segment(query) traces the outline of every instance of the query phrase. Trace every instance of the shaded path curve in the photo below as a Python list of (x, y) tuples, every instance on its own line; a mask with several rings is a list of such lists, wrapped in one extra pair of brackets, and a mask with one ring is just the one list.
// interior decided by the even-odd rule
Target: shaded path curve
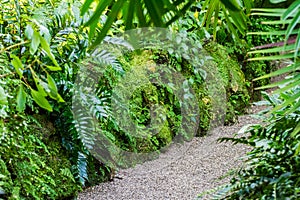
[[(241, 145), (233, 145), (230, 143), (216, 143), (218, 138), (226, 136), (231, 136), (245, 125), (259, 123), (259, 120), (253, 118), (249, 115), (239, 116), (238, 123), (231, 126), (223, 126), (216, 128), (210, 132), (208, 136), (200, 138), (195, 138), (190, 142), (180, 146), (170, 148), (167, 152), (162, 154), (158, 159), (144, 163), (133, 168), (119, 171), (117, 178), (110, 182), (104, 183), (88, 189), (81, 193), (78, 198), (80, 200), (186, 200), (197, 199), (198, 194), (228, 181), (228, 179), (219, 180), (219, 177), (226, 174), (230, 169), (235, 168), (241, 163), (240, 158), (249, 150), (248, 147)], [(179, 159), (164, 167), (162, 167), (167, 161), (172, 160), (173, 155), (186, 149), (188, 144), (188, 148)], [(254, 106), (251, 112), (256, 113), (259, 108)]]

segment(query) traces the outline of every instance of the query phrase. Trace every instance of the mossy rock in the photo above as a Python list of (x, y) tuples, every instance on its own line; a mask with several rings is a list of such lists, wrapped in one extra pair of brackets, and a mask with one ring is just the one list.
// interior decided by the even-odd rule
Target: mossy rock
[[(215, 77), (213, 78), (220, 80), (216, 85), (210, 86), (199, 74), (195, 74), (193, 66), (184, 60), (177, 62), (176, 59), (164, 52), (154, 52), (150, 50), (141, 51), (137, 53), (133, 52), (126, 56), (122, 61), (125, 68), (127, 79), (123, 82), (138, 86), (134, 87), (133, 91), (126, 91), (131, 94), (129, 106), (131, 120), (138, 126), (146, 128), (140, 130), (141, 137), (136, 136), (129, 133), (118, 130), (108, 130), (115, 135), (117, 139), (116, 143), (122, 148), (135, 152), (150, 152), (157, 151), (164, 147), (169, 145), (176, 136), (182, 121), (181, 110), (180, 104), (168, 85), (159, 83), (159, 78), (162, 73), (171, 81), (175, 78), (168, 75), (173, 73), (165, 72), (164, 65), (172, 66), (173, 70), (182, 74), (192, 88), (198, 103), (199, 113), (199, 124), (197, 132), (199, 136), (205, 135), (210, 128), (212, 122), (223, 120), (222, 111), (213, 112), (214, 100), (221, 105), (227, 105), (227, 112), (226, 119), (227, 123), (233, 122), (239, 112), (242, 112), (248, 102), (248, 93), (244, 76), (237, 62), (229, 56), (224, 47), (215, 43), (210, 43), (205, 46), (207, 53), (212, 59), (207, 60), (206, 65), (211, 66), (219, 71), (221, 78)], [(213, 88), (217, 93), (220, 88), (220, 84), (224, 87), (224, 91), (227, 95), (226, 99), (214, 99), (209, 90)], [(152, 127), (152, 120), (157, 120), (163, 123), (159, 129)], [(165, 118), (156, 117), (162, 113), (158, 108), (164, 107)], [(158, 114), (154, 118), (151, 113)], [(142, 80), (152, 80), (147, 82)], [(153, 107), (153, 105), (158, 105), (158, 107)], [(177, 65), (180, 65), (179, 69)], [(168, 71), (168, 67), (165, 67)]]
[[(136, 144), (138, 152), (149, 152), (158, 150), (163, 147), (170, 144), (175, 134), (174, 130), (178, 129), (179, 124), (175, 124), (178, 119), (178, 114), (171, 101), (176, 101), (174, 95), (170, 93), (166, 87), (153, 83), (151, 83), (142, 85), (132, 92), (130, 103), (130, 108), (132, 119), (136, 122), (136, 125), (145, 126), (145, 132), (139, 134), (144, 136), (140, 138), (136, 138)], [(130, 65), (136, 74), (131, 78), (142, 79), (150, 78), (155, 79), (156, 65), (152, 58), (153, 55), (151, 51), (144, 51), (131, 57)], [(165, 115), (164, 119), (159, 115)], [(152, 109), (152, 116), (151, 115), (150, 109)], [(154, 124), (154, 128), (150, 125)], [(159, 127), (155, 127), (156, 123)]]
[(212, 42), (205, 45), (204, 48), (213, 59), (213, 61), (217, 63), (217, 68), (222, 78), (222, 82), (226, 88), (227, 102), (227, 114), (225, 123), (235, 122), (237, 115), (243, 113), (249, 104), (250, 97), (246, 86), (246, 82), (244, 74), (241, 69), (238, 62), (234, 59), (230, 57), (225, 48), (225, 47), (214, 42)]

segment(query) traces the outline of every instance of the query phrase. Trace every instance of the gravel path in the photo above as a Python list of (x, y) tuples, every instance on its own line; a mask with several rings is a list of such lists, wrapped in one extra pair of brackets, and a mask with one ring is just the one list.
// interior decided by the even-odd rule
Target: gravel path
[[(198, 194), (228, 181), (228, 178), (220, 181), (219, 177), (226, 174), (229, 170), (236, 167), (241, 163), (240, 158), (249, 148), (242, 145), (233, 145), (230, 143), (215, 143), (219, 137), (230, 136), (246, 124), (254, 124), (260, 122), (249, 115), (239, 116), (239, 122), (231, 126), (223, 126), (213, 129), (208, 136), (200, 138), (194, 138), (193, 140), (182, 145), (174, 145), (166, 152), (160, 155), (158, 159), (144, 163), (133, 168), (119, 171), (117, 178), (110, 182), (104, 183), (88, 189), (80, 194), (78, 198), (80, 200), (141, 200), (145, 199), (150, 200), (186, 200), (197, 199)], [(251, 111), (255, 113), (260, 108), (254, 107)], [(183, 155), (178, 157), (178, 152)], [(176, 160), (172, 159), (176, 156)]]

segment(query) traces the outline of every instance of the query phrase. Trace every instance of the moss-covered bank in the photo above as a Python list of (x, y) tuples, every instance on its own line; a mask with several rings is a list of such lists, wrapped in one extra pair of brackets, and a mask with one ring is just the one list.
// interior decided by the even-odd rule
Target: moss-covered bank
[[(133, 121), (136, 126), (140, 127), (140, 134), (144, 137), (139, 137), (128, 132), (124, 131), (113, 131), (114, 135), (119, 141), (118, 143), (121, 148), (135, 152), (145, 152), (156, 151), (170, 144), (177, 135), (181, 125), (182, 119), (180, 100), (175, 95), (171, 85), (161, 81), (159, 77), (164, 76), (173, 70), (183, 75), (192, 89), (199, 108), (199, 120), (197, 126), (197, 135), (205, 135), (210, 128), (212, 122), (221, 121), (225, 118), (226, 124), (235, 122), (237, 115), (243, 113), (249, 102), (249, 97), (244, 76), (237, 61), (230, 57), (223, 46), (215, 43), (209, 43), (204, 47), (211, 59), (206, 60), (204, 66), (212, 67), (219, 72), (213, 71), (209, 73), (212, 75), (217, 74), (220, 76), (211, 78), (218, 79), (217, 83), (207, 81), (196, 73), (191, 64), (184, 60), (179, 62), (166, 52), (147, 50), (138, 53), (134, 52), (127, 55), (126, 59), (123, 63), (127, 72), (131, 74), (128, 82), (138, 85), (145, 82), (139, 80), (151, 80), (151, 83), (143, 84), (139, 87), (135, 87), (131, 93), (131, 99), (129, 105), (130, 120)], [(214, 99), (209, 90), (215, 90), (217, 93), (221, 86), (225, 89), (226, 93), (225, 99)], [(226, 109), (226, 117), (220, 112), (215, 112), (213, 107), (219, 104), (224, 107), (224, 101)], [(181, 133), (183, 139), (189, 139), (189, 133)], [(155, 120), (159, 127), (153, 127), (153, 121), (150, 120)], [(172, 79), (172, 76), (166, 79)]]

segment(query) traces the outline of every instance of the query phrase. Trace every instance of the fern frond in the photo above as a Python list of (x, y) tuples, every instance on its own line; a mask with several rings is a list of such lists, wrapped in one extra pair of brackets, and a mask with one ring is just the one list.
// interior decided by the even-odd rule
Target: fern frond
[(122, 46), (128, 49), (129, 50), (134, 50), (133, 46), (125, 40), (120, 38), (107, 36), (104, 39), (104, 41), (105, 43), (114, 45), (118, 46)]
[(124, 72), (124, 70), (122, 66), (114, 55), (106, 50), (100, 50), (96, 49), (91, 55), (91, 57), (90, 62), (97, 65), (98, 66), (102, 68), (107, 67), (105, 66), (110, 66), (117, 72), (121, 74), (125, 73)]
[(78, 152), (77, 163), (78, 176), (79, 180), (82, 185), (85, 185), (85, 181), (88, 180), (88, 176), (87, 171), (88, 171), (87, 166), (87, 159), (86, 154), (85, 156), (82, 152)]

